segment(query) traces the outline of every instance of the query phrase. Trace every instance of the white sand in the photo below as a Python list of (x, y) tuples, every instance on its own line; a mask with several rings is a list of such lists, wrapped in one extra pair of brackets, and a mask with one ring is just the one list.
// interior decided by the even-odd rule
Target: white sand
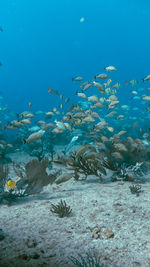
[[(5, 239), (0, 242), (0, 267), (29, 266), (68, 267), (76, 266), (68, 260), (68, 256), (75, 256), (79, 253), (83, 255), (90, 250), (97, 250), (102, 259), (104, 266), (129, 267), (135, 267), (139, 266), (146, 267), (150, 267), (150, 199), (149, 195), (150, 189), (150, 183), (142, 184), (142, 191), (138, 197), (130, 192), (129, 187), (130, 183), (126, 182), (122, 184), (116, 182), (114, 183), (110, 182), (101, 184), (97, 178), (88, 176), (88, 180), (84, 182), (76, 182), (72, 180), (58, 186), (57, 185), (47, 186), (39, 196), (29, 197), (18, 203), (12, 206), (0, 205), (0, 227), (3, 231), (5, 235)], [(51, 203), (56, 204), (62, 199), (72, 208), (72, 213), (70, 217), (59, 218), (50, 211)], [(98, 228), (101, 234), (102, 229), (111, 230), (115, 236), (108, 238), (103, 238), (101, 235), (96, 239), (92, 237), (92, 229)]]

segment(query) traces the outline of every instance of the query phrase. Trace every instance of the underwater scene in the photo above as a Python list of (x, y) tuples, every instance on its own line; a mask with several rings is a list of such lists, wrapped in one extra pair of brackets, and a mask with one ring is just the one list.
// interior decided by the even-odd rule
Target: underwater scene
[(146, 0), (28, 0), (0, 0), (0, 267), (30, 267), (34, 266), (49, 267), (150, 267), (150, 108), (150, 34), (150, 2)]

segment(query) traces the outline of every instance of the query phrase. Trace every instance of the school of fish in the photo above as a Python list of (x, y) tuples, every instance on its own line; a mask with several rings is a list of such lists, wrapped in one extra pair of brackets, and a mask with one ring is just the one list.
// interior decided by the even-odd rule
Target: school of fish
[[(130, 80), (123, 83), (118, 82), (114, 82), (110, 77), (111, 72), (117, 71), (117, 68), (113, 66), (106, 66), (102, 72), (94, 75), (92, 79), (87, 81), (81, 76), (72, 77), (73, 86), (80, 88), (73, 94), (77, 100), (69, 105), (71, 101), (71, 97), (66, 97), (56, 89), (48, 88), (48, 93), (59, 99), (57, 106), (53, 107), (49, 110), (43, 111), (39, 110), (32, 112), (32, 103), (28, 102), (28, 110), (16, 114), (8, 110), (7, 106), (3, 104), (4, 100), (2, 94), (0, 97), (0, 157), (2, 158), (11, 152), (25, 151), (30, 154), (34, 149), (50, 146), (55, 150), (56, 145), (63, 145), (66, 154), (77, 145), (81, 146), (84, 144), (94, 144), (98, 143), (105, 150), (105, 143), (110, 142), (114, 144), (112, 153), (112, 157), (117, 159), (122, 158), (121, 153), (123, 152), (128, 153), (128, 148), (123, 144), (122, 140), (130, 140), (131, 146), (136, 147), (141, 144), (147, 149), (150, 149), (150, 129), (149, 125), (150, 113), (150, 95), (148, 95), (149, 89), (147, 85), (150, 80), (150, 74), (139, 80)], [(124, 102), (122, 98), (120, 101), (122, 90), (127, 91), (128, 87), (129, 99), (128, 103)], [(13, 131), (14, 135), (8, 134)], [(48, 147), (45, 153), (48, 153)]]

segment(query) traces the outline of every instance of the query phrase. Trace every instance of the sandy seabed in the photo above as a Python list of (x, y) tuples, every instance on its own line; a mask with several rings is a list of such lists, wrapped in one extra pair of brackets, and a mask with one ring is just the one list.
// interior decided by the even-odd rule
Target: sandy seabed
[[(125, 267), (150, 267), (150, 182), (142, 183), (142, 191), (139, 196), (131, 193), (129, 187), (132, 184), (128, 182), (110, 182), (100, 183), (98, 178), (90, 176), (86, 181), (80, 181), (76, 182), (72, 179), (67, 182), (60, 185), (53, 184), (45, 187), (42, 193), (38, 195), (27, 197), (11, 206), (5, 205), (0, 205), (0, 227), (4, 235), (4, 239), (0, 241), (0, 267), (42, 266), (53, 267), (71, 267), (75, 266), (67, 257), (74, 256), (78, 258), (78, 253), (85, 256), (86, 252), (92, 251), (96, 251), (101, 258), (102, 266)], [(59, 218), (50, 211), (51, 204), (56, 204), (62, 199), (72, 208), (72, 212), (69, 217)]]

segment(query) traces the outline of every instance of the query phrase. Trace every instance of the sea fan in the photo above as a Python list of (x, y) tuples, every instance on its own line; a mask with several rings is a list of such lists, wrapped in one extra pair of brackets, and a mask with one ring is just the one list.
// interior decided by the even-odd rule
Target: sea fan
[(46, 169), (48, 165), (48, 161), (46, 160), (38, 161), (40, 160), (34, 159), (33, 159), (25, 165), (25, 168), (23, 168), (18, 165), (14, 165), (14, 167), (16, 174), (22, 179), (18, 182), (17, 186), (18, 190), (22, 190), (25, 189), (25, 194), (27, 195), (39, 193), (43, 188), (45, 186), (49, 184), (51, 184), (56, 180), (57, 176), (59, 173), (59, 171), (52, 173), (48, 175), (46, 171)]

